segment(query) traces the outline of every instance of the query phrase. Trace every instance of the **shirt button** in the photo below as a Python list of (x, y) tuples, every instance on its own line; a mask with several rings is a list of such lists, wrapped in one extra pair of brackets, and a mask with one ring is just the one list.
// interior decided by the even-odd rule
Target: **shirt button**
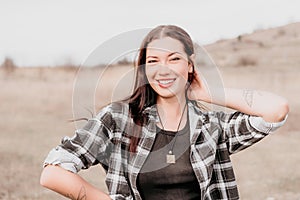
[(63, 144), (70, 139), (68, 136), (63, 137), (61, 140), (62, 145)]
[(203, 121), (205, 121), (205, 116), (203, 114), (201, 117), (202, 122)]

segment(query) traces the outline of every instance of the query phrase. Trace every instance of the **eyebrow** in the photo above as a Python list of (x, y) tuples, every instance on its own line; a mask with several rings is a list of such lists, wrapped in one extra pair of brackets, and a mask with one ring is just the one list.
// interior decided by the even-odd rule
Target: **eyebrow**
[[(169, 54), (168, 53), (168, 57), (169, 57), (175, 54), (178, 54), (183, 55), (181, 53), (177, 52), (173, 52)], [(159, 58), (156, 56), (149, 55), (151, 56), (147, 56), (146, 59), (149, 58)]]

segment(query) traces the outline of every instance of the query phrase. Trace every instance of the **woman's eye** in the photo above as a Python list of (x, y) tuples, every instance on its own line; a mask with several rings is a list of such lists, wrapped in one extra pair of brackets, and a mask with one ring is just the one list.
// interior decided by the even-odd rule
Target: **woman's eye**
[(172, 60), (170, 61), (177, 61), (181, 59), (179, 57), (175, 57), (170, 59)]
[(148, 60), (147, 63), (154, 63), (158, 61), (155, 60)]

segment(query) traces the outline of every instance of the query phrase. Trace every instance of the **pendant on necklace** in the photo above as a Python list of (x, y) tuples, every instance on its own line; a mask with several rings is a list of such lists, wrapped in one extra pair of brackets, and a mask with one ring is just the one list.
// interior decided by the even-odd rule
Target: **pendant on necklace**
[(166, 156), (166, 162), (170, 164), (174, 164), (176, 162), (175, 159), (175, 155), (171, 152), (173, 151), (169, 151), (169, 152)]

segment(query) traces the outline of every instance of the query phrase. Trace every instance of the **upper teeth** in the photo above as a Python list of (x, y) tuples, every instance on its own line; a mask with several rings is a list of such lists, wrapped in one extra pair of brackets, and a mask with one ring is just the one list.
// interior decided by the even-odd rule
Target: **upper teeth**
[(159, 83), (164, 84), (168, 84), (174, 81), (175, 80), (159, 80)]

